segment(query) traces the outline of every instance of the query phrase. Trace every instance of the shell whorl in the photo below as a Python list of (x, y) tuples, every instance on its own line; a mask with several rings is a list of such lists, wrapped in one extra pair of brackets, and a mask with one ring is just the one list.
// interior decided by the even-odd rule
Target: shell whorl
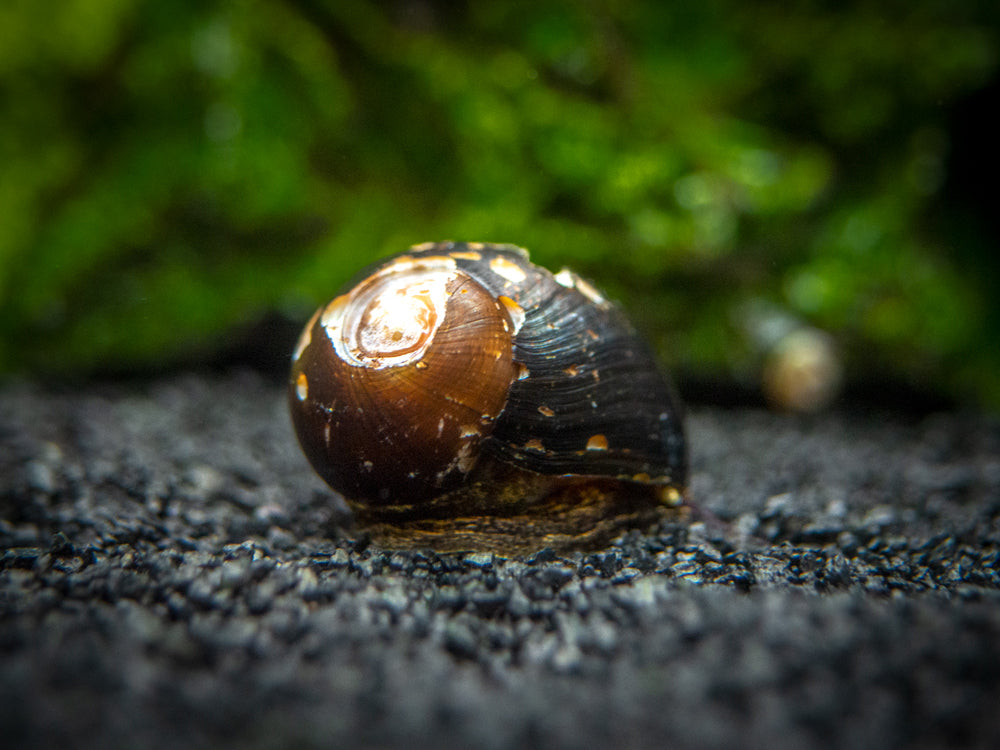
[(305, 453), (326, 481), (349, 497), (361, 497), (380, 504), (410, 503), (439, 493), (460, 482), (476, 461), (481, 441), (489, 435), (506, 402), (508, 388), (518, 373), (512, 358), (513, 323), (506, 306), (445, 257), (418, 259), (401, 256), (319, 310), (301, 336), (293, 362), (294, 391), (293, 416)]
[(451, 288), (458, 277), (454, 264), (438, 263), (411, 266), (408, 261), (393, 265), (374, 275), (346, 295), (336, 298), (323, 312), (319, 321), (340, 358), (349, 365), (377, 369), (415, 364), (423, 359), (445, 317)]

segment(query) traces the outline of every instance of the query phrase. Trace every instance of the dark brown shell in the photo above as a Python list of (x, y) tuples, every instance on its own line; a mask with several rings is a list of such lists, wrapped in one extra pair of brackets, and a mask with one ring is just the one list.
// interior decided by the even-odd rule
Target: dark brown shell
[[(663, 506), (676, 505), (686, 485), (687, 457), (679, 403), (648, 350), (620, 311), (592, 286), (566, 269), (555, 275), (530, 263), (526, 252), (513, 246), (475, 243), (439, 243), (415, 247), (366, 271), (360, 282), (315, 313), (301, 336), (293, 361), (289, 392), (293, 420), (301, 445), (316, 471), (351, 503), (360, 519), (389, 545), (512, 550), (596, 540), (629, 523), (651, 520)], [(422, 325), (406, 330), (400, 320), (418, 318)]]

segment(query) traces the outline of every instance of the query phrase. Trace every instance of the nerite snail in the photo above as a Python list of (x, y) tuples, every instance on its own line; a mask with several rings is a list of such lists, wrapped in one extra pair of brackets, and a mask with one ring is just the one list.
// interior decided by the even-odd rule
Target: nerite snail
[(679, 403), (650, 353), (621, 312), (590, 284), (566, 269), (554, 274), (531, 263), (525, 250), (511, 245), (448, 242), (420, 245), (367, 269), (348, 289), (317, 311), (303, 330), (293, 356), (288, 395), (292, 418), (302, 449), (319, 475), (346, 498), (358, 519), (378, 540), (392, 546), (519, 551), (546, 546), (588, 546), (627, 526), (648, 523), (680, 502), (686, 484), (687, 456)]

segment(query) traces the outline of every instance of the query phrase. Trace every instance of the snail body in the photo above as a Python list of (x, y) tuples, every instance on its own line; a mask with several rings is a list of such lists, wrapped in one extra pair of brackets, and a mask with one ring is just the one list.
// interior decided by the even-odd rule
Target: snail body
[(687, 456), (679, 403), (648, 350), (619, 309), (591, 285), (566, 269), (554, 274), (531, 263), (525, 250), (509, 245), (452, 242), (421, 245), (367, 269), (356, 283), (314, 314), (302, 333), (293, 355), (288, 397), (293, 423), (303, 450), (318, 474), (348, 501), (358, 519), (376, 538), (391, 546), (518, 551), (544, 546), (585, 546), (603, 541), (622, 527), (651, 521), (679, 502), (686, 484)]

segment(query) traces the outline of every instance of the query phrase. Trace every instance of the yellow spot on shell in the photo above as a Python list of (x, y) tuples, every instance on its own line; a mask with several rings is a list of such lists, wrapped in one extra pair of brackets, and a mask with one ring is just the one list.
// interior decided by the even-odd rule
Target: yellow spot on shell
[(529, 450), (544, 451), (545, 449), (540, 439), (531, 439), (525, 443), (524, 447)]
[(482, 256), (479, 252), (450, 252), (450, 257), (457, 259), (476, 261), (481, 260)]
[(602, 451), (607, 450), (608, 446), (607, 438), (602, 434), (595, 434), (590, 437), (586, 445), (586, 449), (590, 451)]
[(492, 259), (489, 265), (491, 270), (498, 275), (511, 282), (518, 283), (524, 281), (526, 277), (526, 273), (520, 266), (504, 257), (499, 256)]
[(564, 369), (563, 372), (567, 375), (571, 377), (576, 377), (579, 373), (579, 368), (575, 365)]
[(538, 407), (538, 412), (545, 416), (550, 417), (555, 416), (555, 412), (550, 408), (543, 405)]
[(304, 401), (308, 396), (308, 379), (304, 372), (300, 372), (296, 379), (296, 393), (297, 397), (300, 401)]
[(509, 318), (514, 328), (515, 335), (519, 332), (526, 318), (526, 314), (523, 308), (515, 301), (511, 298), (505, 295), (500, 295), (497, 299), (506, 311)]

